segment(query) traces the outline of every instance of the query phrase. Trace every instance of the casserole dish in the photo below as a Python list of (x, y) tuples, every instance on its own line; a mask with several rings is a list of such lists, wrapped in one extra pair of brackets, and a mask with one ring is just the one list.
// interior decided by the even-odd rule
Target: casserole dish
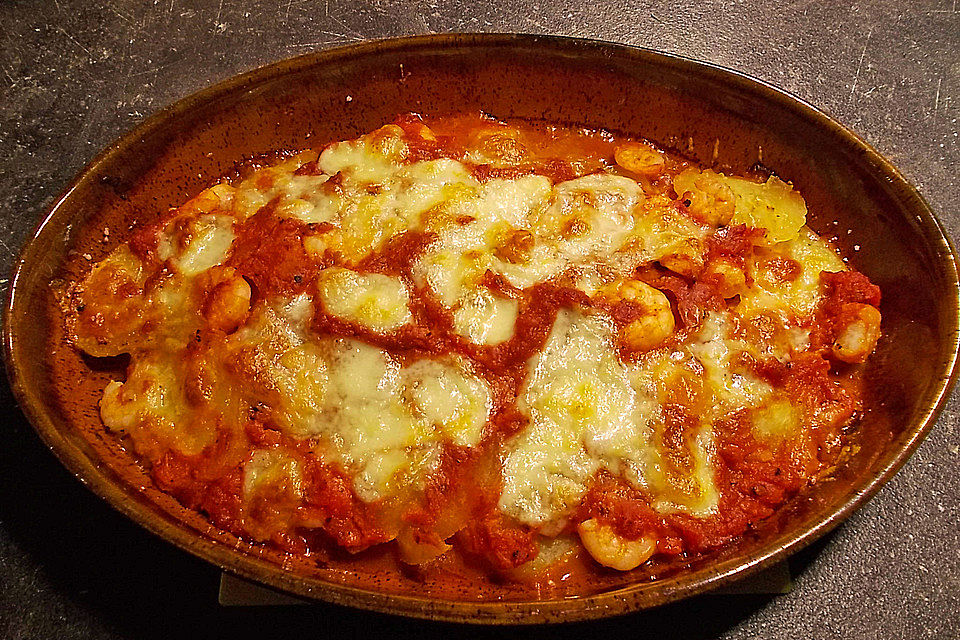
[[(226, 569), (288, 591), (348, 605), (440, 619), (507, 623), (586, 619), (648, 607), (698, 593), (776, 561), (828, 531), (871, 495), (901, 466), (931, 426), (952, 382), (956, 354), (957, 274), (952, 249), (924, 202), (893, 168), (853, 134), (810, 107), (763, 84), (714, 67), (646, 51), (594, 42), (544, 37), (451, 35), (378, 42), (300, 57), (245, 74), (182, 100), (141, 125), (94, 160), (55, 204), (22, 255), (12, 284), (5, 326), (8, 371), (18, 400), (42, 437), (71, 471), (117, 508), (162, 537)], [(862, 430), (865, 446), (826, 482), (794, 501), (737, 544), (679, 566), (654, 581), (557, 600), (497, 600), (467, 592), (442, 599), (421, 597), (394, 577), (360, 576), (348, 584), (333, 574), (350, 570), (282, 566), (281, 554), (235, 540), (154, 487), (138, 465), (100, 434), (95, 395), (59, 396), (43, 362), (72, 360), (77, 373), (90, 366), (64, 345), (51, 344), (54, 305), (50, 305), (50, 283), (105, 255), (132, 223), (146, 221), (181, 202), (246, 157), (351, 137), (376, 127), (407, 110), (437, 115), (481, 111), (506, 119), (534, 119), (641, 134), (703, 163), (745, 171), (759, 162), (799, 187), (810, 207), (810, 227), (835, 239), (856, 266), (883, 289), (884, 336), (866, 372), (871, 383)]]

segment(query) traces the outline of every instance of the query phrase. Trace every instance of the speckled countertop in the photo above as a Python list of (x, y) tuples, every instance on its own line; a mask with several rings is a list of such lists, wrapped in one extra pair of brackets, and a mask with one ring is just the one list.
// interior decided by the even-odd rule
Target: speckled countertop
[[(855, 130), (888, 157), (918, 186), (954, 238), (960, 237), (958, 116), (960, 112), (960, 13), (955, 0), (832, 3), (749, 0), (638, 2), (634, 0), (556, 1), (374, 0), (369, 2), (334, 0), (235, 1), (3, 0), (0, 13), (0, 278), (9, 272), (13, 257), (53, 198), (97, 151), (157, 109), (213, 82), (284, 57), (370, 38), (447, 31), (510, 31), (585, 36), (650, 47), (728, 66), (775, 84), (815, 104)], [(111, 510), (62, 469), (18, 412), (4, 382), (0, 387), (4, 434), (0, 441), (0, 638), (287, 637), (307, 633), (312, 637), (498, 635), (497, 631), (416, 622), (333, 607), (223, 608), (217, 604), (219, 571), (157, 540)], [(525, 637), (788, 638), (960, 638), (960, 397), (956, 393), (924, 445), (879, 495), (828, 537), (790, 560), (797, 588), (783, 596), (710, 596), (611, 621), (521, 631)]]

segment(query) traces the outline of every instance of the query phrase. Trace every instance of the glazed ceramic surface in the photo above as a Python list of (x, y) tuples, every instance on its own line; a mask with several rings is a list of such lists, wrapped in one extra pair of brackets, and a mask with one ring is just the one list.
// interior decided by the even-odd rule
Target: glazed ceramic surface
[[(8, 375), (22, 407), (46, 443), (75, 475), (119, 510), (163, 538), (230, 571), (294, 593), (353, 606), (431, 618), (492, 623), (527, 623), (594, 618), (654, 606), (707, 590), (779, 560), (834, 527), (875, 492), (906, 460), (932, 425), (953, 381), (957, 348), (958, 296), (956, 263), (950, 245), (924, 201), (889, 163), (853, 134), (813, 108), (766, 85), (720, 68), (638, 49), (590, 41), (528, 36), (445, 35), (377, 42), (293, 58), (238, 77), (184, 99), (144, 123), (93, 160), (55, 204), (22, 255), (14, 276), (4, 329)], [(410, 111), (433, 115), (483, 111), (496, 117), (543, 120), (642, 135), (705, 164), (743, 172), (759, 163), (797, 185), (811, 209), (810, 226), (826, 237), (834, 237), (855, 266), (883, 289), (883, 338), (867, 372), (871, 382), (858, 453), (828, 481), (794, 501), (741, 542), (683, 566), (659, 580), (556, 600), (479, 601), (468, 591), (446, 599), (427, 599), (394, 576), (355, 576), (286, 563), (280, 553), (235, 540), (155, 488), (143, 470), (104, 433), (97, 415), (95, 394), (65, 397), (50, 375), (52, 361), (94, 382), (101, 373), (60, 341), (51, 285), (76, 275), (121, 242), (129, 225), (153, 219), (247, 158), (279, 149), (301, 149), (356, 136)]]

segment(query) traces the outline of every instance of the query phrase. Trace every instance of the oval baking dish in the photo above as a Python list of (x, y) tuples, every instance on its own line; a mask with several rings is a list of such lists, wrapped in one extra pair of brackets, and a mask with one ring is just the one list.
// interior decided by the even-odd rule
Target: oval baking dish
[[(486, 623), (534, 623), (596, 618), (658, 605), (712, 589), (779, 560), (829, 531), (875, 493), (898, 470), (932, 426), (954, 381), (958, 340), (958, 275), (953, 249), (923, 199), (890, 164), (854, 134), (809, 105), (763, 83), (718, 67), (636, 48), (576, 39), (515, 35), (438, 35), (368, 43), (285, 60), (231, 79), (183, 99), (144, 122), (94, 159), (54, 204), (23, 251), (13, 276), (4, 327), (7, 372), (21, 407), (42, 438), (69, 470), (117, 509), (162, 538), (229, 571), (299, 595), (357, 607), (427, 618)], [(283, 561), (282, 552), (239, 540), (220, 530), (155, 487), (136, 461), (102, 434), (94, 395), (59, 394), (46, 362), (71, 358), (82, 376), (84, 361), (54, 337), (59, 335), (51, 284), (72, 277), (125, 240), (124, 233), (134, 222), (149, 221), (194, 194), (245, 159), (283, 149), (301, 149), (366, 133), (408, 111), (433, 115), (485, 112), (500, 118), (544, 121), (641, 135), (702, 163), (743, 173), (760, 164), (796, 186), (809, 204), (811, 228), (835, 240), (854, 265), (882, 289), (883, 337), (865, 372), (870, 385), (859, 430), (863, 446), (827, 480), (795, 499), (737, 543), (679, 565), (655, 579), (552, 600), (480, 598), (466, 590), (446, 598), (423, 597), (402, 575), (350, 575), (349, 562), (320, 567)]]

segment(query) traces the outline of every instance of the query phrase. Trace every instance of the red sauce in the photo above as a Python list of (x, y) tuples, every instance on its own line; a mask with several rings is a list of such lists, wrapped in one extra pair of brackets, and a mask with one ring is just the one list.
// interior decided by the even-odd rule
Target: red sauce
[(676, 309), (676, 314), (682, 325), (686, 327), (694, 327), (698, 326), (708, 311), (718, 311), (727, 307), (724, 299), (717, 289), (715, 284), (709, 281), (690, 281), (683, 277), (660, 270), (646, 270), (637, 275), (642, 279), (667, 295), (674, 302)]
[[(438, 237), (431, 233), (400, 233), (355, 266), (359, 271), (397, 276), (409, 286), (414, 323), (384, 335), (329, 314), (316, 294), (311, 329), (318, 335), (351, 337), (385, 348), (402, 361), (455, 356), (465, 359), (493, 392), (493, 411), (477, 449), (444, 445), (438, 471), (403, 500), (368, 504), (356, 497), (348, 472), (319, 458), (320, 441), (291, 439), (275, 422), (267, 402), (253, 405), (249, 421), (235, 429), (219, 425), (215, 442), (198, 455), (188, 456), (170, 450), (142, 451), (155, 485), (224, 530), (326, 565), (356, 566), (450, 584), (468, 579), (479, 591), (537, 556), (539, 532), (506, 516), (498, 509), (501, 481), (496, 451), (529, 423), (515, 404), (531, 358), (542, 349), (562, 308), (603, 310), (622, 328), (645, 314), (642, 304), (627, 300), (612, 302), (590, 297), (567, 284), (567, 274), (522, 291), (501, 276), (487, 271), (481, 284), (499, 295), (518, 300), (519, 313), (512, 338), (493, 346), (474, 345), (454, 332), (452, 314), (428, 287), (416, 287), (412, 267)], [(716, 423), (716, 484), (720, 492), (718, 512), (703, 519), (677, 511), (656, 511), (649, 495), (620, 478), (601, 471), (565, 527), (570, 534), (581, 521), (594, 517), (627, 539), (655, 536), (659, 563), (717, 548), (735, 539), (804, 489), (841, 453), (841, 431), (861, 405), (856, 376), (837, 373), (823, 350), (854, 305), (879, 305), (881, 292), (863, 275), (852, 271), (822, 276), (824, 299), (814, 318), (804, 320), (812, 327), (814, 350), (785, 362), (745, 358), (740, 364), (792, 400), (809, 430), (785, 439), (758, 437), (750, 409), (728, 415)], [(488, 118), (464, 117), (429, 122), (410, 115), (395, 122), (403, 133), (406, 163), (450, 157), (464, 162), (479, 182), (538, 173), (558, 183), (612, 165), (615, 146), (628, 139), (600, 131), (571, 131), (557, 127), (510, 127)], [(319, 271), (335, 262), (332, 255), (312, 256), (303, 248), (304, 235), (332, 230), (332, 224), (311, 225), (278, 215), (273, 201), (240, 225), (228, 264), (253, 287), (255, 299), (314, 292)], [(692, 472), (691, 448), (704, 406), (703, 382), (692, 373), (671, 391), (658, 437), (664, 456), (664, 470), (682, 493), (684, 476)], [(679, 330), (669, 344), (676, 344), (699, 326), (708, 312), (730, 308), (718, 279), (685, 277), (655, 264), (639, 267), (633, 276), (664, 292), (672, 304)], [(721, 228), (707, 238), (704, 273), (714, 261), (724, 261), (746, 271), (762, 231), (741, 225)], [(298, 465), (300, 482), (264, 482), (245, 503), (243, 467), (254, 448), (278, 453)], [(395, 539), (428, 548), (453, 543), (454, 550), (414, 571), (399, 564), (395, 553), (377, 554), (378, 545)], [(160, 222), (136, 231), (129, 242), (134, 254), (155, 266)], [(573, 561), (571, 589), (614, 581), (593, 563)], [(103, 297), (135, 300), (142, 290), (118, 277), (103, 282)], [(800, 264), (778, 256), (764, 264), (782, 282), (798, 277)], [(197, 363), (226, 338), (212, 330), (187, 351)], [(105, 324), (122, 325), (120, 321), (73, 309), (92, 336)], [(498, 258), (520, 263), (529, 249), (520, 233)], [(217, 382), (199, 380), (188, 398), (196, 406), (208, 401)], [(651, 185), (669, 194), (669, 176), (689, 163), (671, 154), (666, 165), (668, 174)], [(344, 189), (344, 175), (336, 174), (322, 186), (331, 193)], [(296, 175), (320, 175), (317, 161), (306, 162)], [(507, 164), (470, 159), (492, 157), (512, 159)]]
[(298, 220), (279, 216), (275, 213), (275, 203), (271, 203), (249, 218), (237, 232), (237, 238), (233, 245), (233, 252), (228, 264), (234, 268), (253, 285), (260, 296), (293, 295), (305, 292), (312, 287), (317, 275), (324, 264), (308, 254), (304, 248), (302, 238), (313, 230), (310, 226)]
[(763, 238), (764, 234), (762, 230), (748, 227), (743, 224), (721, 228), (707, 239), (708, 254), (708, 260), (721, 257), (731, 261), (738, 266), (743, 267), (747, 258), (751, 255), (757, 242)]
[(838, 313), (846, 303), (860, 303), (880, 306), (881, 294), (879, 287), (873, 285), (865, 275), (856, 271), (845, 271), (836, 273), (824, 272), (820, 275), (824, 286), (824, 311), (829, 314)]

